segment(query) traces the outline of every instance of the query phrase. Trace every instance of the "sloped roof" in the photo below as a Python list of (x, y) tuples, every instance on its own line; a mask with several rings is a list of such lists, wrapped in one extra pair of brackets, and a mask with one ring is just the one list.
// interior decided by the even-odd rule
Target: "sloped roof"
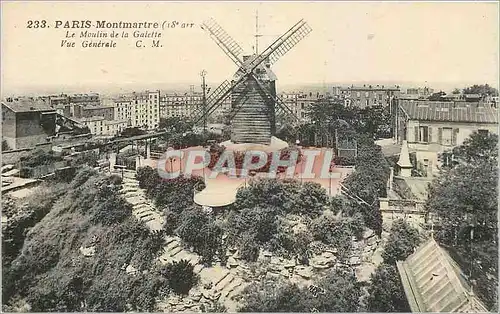
[(412, 312), (451, 312), (484, 313), (488, 311), (479, 299), (473, 294), (465, 276), (456, 263), (446, 251), (438, 245), (432, 237), (422, 245), (411, 255), (404, 261), (397, 262), (397, 266), (408, 301)]
[(400, 107), (410, 120), (429, 121), (460, 122), (489, 123), (498, 123), (498, 110), (490, 105), (474, 102), (467, 103), (463, 102), (451, 102), (425, 101), (400, 100)]

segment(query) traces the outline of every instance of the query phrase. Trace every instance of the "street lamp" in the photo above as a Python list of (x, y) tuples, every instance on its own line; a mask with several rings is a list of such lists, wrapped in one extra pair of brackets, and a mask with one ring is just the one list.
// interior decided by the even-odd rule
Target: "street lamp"
[[(300, 144), (300, 140), (298, 138), (295, 142), (297, 147), (298, 148)], [(302, 170), (301, 168), (299, 171), (299, 175), (301, 183), (302, 183), (302, 178), (301, 174)], [(300, 162), (302, 165), (302, 160)], [(302, 168), (302, 166), (300, 167)]]

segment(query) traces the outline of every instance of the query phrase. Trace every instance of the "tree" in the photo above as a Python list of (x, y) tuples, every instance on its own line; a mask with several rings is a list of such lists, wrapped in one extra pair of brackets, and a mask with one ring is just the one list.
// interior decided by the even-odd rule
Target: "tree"
[(452, 92), (452, 94), (456, 95), (461, 93), (460, 89), (456, 88), (454, 88)]
[(245, 289), (243, 296), (243, 305), (237, 310), (240, 312), (308, 312), (312, 309), (308, 306), (308, 302), (304, 294), (304, 291), (295, 284), (280, 282), (263, 281), (259, 283), (254, 283)]
[(453, 157), (460, 163), (472, 163), (491, 160), (493, 162), (497, 160), (498, 156), (498, 135), (491, 133), (484, 133), (474, 132), (464, 141), (462, 145), (455, 147), (452, 151)]
[(410, 308), (400, 279), (398, 271), (394, 265), (382, 263), (370, 277), (370, 283), (368, 287), (368, 291), (367, 310), (370, 312), (410, 312)]
[(355, 277), (354, 273), (340, 270), (332, 270), (329, 274), (315, 283), (318, 291), (312, 292), (313, 289), (302, 288), (297, 285), (278, 281), (262, 281), (251, 285), (244, 290), (243, 297), (243, 305), (237, 310), (241, 312), (312, 312), (316, 311), (323, 312), (357, 312), (359, 305), (359, 298), (361, 294), (361, 288)]
[(323, 212), (325, 208), (329, 203), (329, 197), (327, 194), (327, 192), (320, 184), (312, 182), (306, 182), (301, 185), (297, 192), (290, 195), (292, 203), (290, 206), (291, 210), (291, 213), (298, 214), (306, 215), (314, 218), (319, 216)]
[(141, 167), (137, 170), (136, 175), (136, 179), (137, 179), (139, 183), (139, 187), (146, 190), (146, 193), (150, 196), (154, 196), (153, 193), (154, 192), (156, 187), (160, 182), (161, 179), (156, 170), (148, 166), (144, 167)]
[(175, 293), (183, 295), (187, 295), (189, 291), (198, 281), (198, 276), (194, 272), (194, 266), (190, 264), (188, 260), (182, 260), (178, 262), (175, 261), (166, 265), (160, 270), (160, 274), (167, 280), (169, 286)]
[(314, 239), (320, 241), (337, 249), (339, 259), (344, 260), (349, 257), (352, 246), (352, 237), (360, 237), (363, 231), (363, 227), (360, 221), (362, 219), (358, 214), (353, 217), (337, 217), (329, 215), (330, 216), (322, 216), (312, 221), (310, 225), (309, 229)]
[(498, 167), (497, 162), (490, 160), (480, 160), (467, 164), (461, 164), (447, 171), (432, 183), (426, 205), (427, 209), (437, 216), (436, 236), (439, 242), (450, 247), (464, 262), (460, 263), (465, 272), (474, 274), (474, 278), (482, 284), (476, 286), (476, 291), (489, 307), (493, 307), (496, 303), (497, 298), (498, 252), (498, 231), (497, 227), (498, 193)]
[(496, 88), (492, 87), (487, 84), (481, 85), (480, 85), (475, 84), (471, 86), (463, 89), (463, 93), (466, 94), (479, 94), (483, 96), (498, 96), (498, 91)]
[(352, 214), (356, 212), (362, 214), (367, 227), (373, 229), (380, 237), (382, 230), (382, 219), (379, 207), (378, 197), (386, 197), (386, 186), (390, 173), (390, 168), (379, 146), (374, 143), (373, 139), (365, 136), (359, 138), (358, 143), (358, 155), (356, 159), (356, 168), (354, 172), (345, 179), (343, 185), (345, 186), (347, 194), (350, 199), (350, 204), (347, 208), (352, 210), (348, 214)]
[(420, 237), (418, 231), (414, 228), (410, 226), (407, 222), (402, 219), (394, 221), (391, 228), (389, 237), (383, 251), (382, 255), (384, 262), (391, 265), (395, 265), (397, 261), (401, 260), (405, 260), (408, 256), (412, 254), (419, 244), (420, 242)]
[(194, 251), (202, 256), (204, 262), (211, 263), (216, 255), (218, 251), (222, 249), (222, 233), (223, 231), (208, 214), (203, 212), (200, 208), (191, 208), (191, 209), (183, 211), (180, 217), (180, 221), (178, 226), (176, 232), (188, 246), (192, 246)]
[(203, 179), (199, 177), (187, 177), (181, 176), (176, 178), (167, 180), (160, 180), (152, 192), (155, 198), (155, 203), (158, 208), (170, 209), (171, 210), (179, 213), (193, 205), (193, 192), (195, 187), (198, 186), (204, 187)]
[(176, 132), (182, 134), (183, 132), (187, 132), (191, 130), (193, 126), (192, 122), (186, 119), (180, 119), (177, 117), (170, 117), (166, 118), (160, 118), (159, 124), (158, 128)]

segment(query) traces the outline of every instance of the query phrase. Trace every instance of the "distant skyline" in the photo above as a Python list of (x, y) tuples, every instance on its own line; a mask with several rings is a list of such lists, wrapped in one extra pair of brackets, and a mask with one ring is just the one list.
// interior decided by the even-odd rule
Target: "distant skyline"
[[(404, 87), (423, 86), (446, 90), (487, 83), (498, 88), (498, 3), (435, 2), (431, 3), (413, 2), (406, 3), (330, 2), (218, 3), (212, 2), (190, 3), (147, 3), (23, 2), (2, 2), (2, 95), (40, 92), (81, 92), (92, 91), (103, 92), (134, 88), (167, 89), (171, 86), (193, 85), (199, 90), (199, 74), (202, 69), (207, 70), (207, 81), (213, 86), (232, 77), (237, 68), (232, 62), (198, 25), (211, 16), (250, 54), (255, 44), (255, 14), (258, 9), (261, 38), (259, 43), (260, 51), (303, 17), (312, 28), (312, 32), (272, 67), (278, 78), (277, 87), (285, 90), (294, 85), (319, 85), (399, 84)], [(188, 30), (164, 30), (162, 39), (164, 48), (133, 48), (134, 40), (120, 43), (118, 48), (106, 49), (60, 48), (60, 42), (66, 31), (62, 29), (33, 30), (25, 28), (28, 19), (62, 20), (81, 20), (138, 21), (177, 20), (196, 23), (198, 27)]]

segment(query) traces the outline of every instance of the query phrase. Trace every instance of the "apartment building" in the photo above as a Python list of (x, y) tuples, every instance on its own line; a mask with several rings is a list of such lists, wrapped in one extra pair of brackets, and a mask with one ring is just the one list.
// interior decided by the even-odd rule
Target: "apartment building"
[(426, 87), (416, 87), (412, 88), (407, 88), (406, 93), (406, 95), (413, 95), (418, 97), (416, 98), (424, 99), (433, 94), (434, 93), (434, 89)]
[(315, 93), (311, 92), (307, 93), (303, 92), (292, 92), (290, 93), (283, 93), (278, 96), (283, 100), (283, 101), (294, 113), (300, 120), (304, 122), (310, 120), (307, 114), (309, 110), (318, 100), (322, 99), (326, 96), (317, 92)]
[(83, 118), (79, 120), (82, 124), (88, 127), (90, 131), (93, 135), (100, 136), (114, 136), (118, 134), (124, 130), (128, 125), (128, 120), (109, 120), (102, 116), (92, 116), (94, 117)]
[(351, 106), (360, 108), (364, 108), (369, 107), (375, 105), (381, 105), (386, 106), (391, 104), (391, 101), (400, 95), (400, 86), (370, 85), (356, 86), (352, 85), (352, 86), (345, 88), (341, 88), (341, 95), (345, 100), (347, 106)]
[(160, 113), (160, 91), (144, 91), (146, 92), (135, 93), (119, 96), (112, 99), (116, 120), (121, 121), (126, 121), (129, 127), (137, 127), (150, 130), (157, 128), (159, 123)]
[[(193, 118), (199, 115), (203, 112), (203, 94), (199, 92), (190, 91), (192, 92), (182, 94), (180, 93), (166, 93), (161, 95), (160, 102), (160, 117), (180, 117)], [(211, 117), (220, 117), (231, 111), (231, 97), (227, 97), (223, 102), (211, 115)], [(209, 99), (209, 95), (207, 95), (207, 99)]]

